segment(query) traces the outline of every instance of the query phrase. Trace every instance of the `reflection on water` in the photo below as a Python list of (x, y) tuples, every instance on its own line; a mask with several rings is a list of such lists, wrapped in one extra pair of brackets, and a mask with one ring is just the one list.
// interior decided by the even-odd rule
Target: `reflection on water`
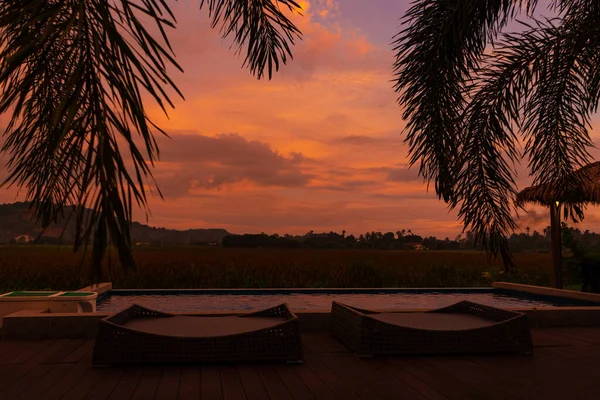
[(300, 293), (282, 294), (240, 295), (220, 294), (216, 295), (202, 294), (113, 295), (108, 296), (99, 302), (97, 310), (101, 312), (113, 312), (121, 310), (134, 303), (158, 310), (178, 312), (235, 310), (259, 310), (286, 302), (294, 310), (330, 310), (332, 300), (363, 308), (380, 309), (433, 309), (449, 305), (462, 300), (467, 300), (501, 308), (533, 307), (544, 308), (563, 306), (568, 304), (555, 304), (551, 302), (537, 299), (521, 298), (498, 293), (392, 293), (364, 294)]

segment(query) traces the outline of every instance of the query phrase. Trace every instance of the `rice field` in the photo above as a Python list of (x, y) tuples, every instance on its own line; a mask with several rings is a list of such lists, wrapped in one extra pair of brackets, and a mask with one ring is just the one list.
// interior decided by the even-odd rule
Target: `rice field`
[[(137, 264), (136, 271), (122, 271), (116, 260), (116, 254), (112, 250), (106, 261), (102, 281), (112, 281), (115, 288), (167, 288), (176, 289), (199, 288), (269, 288), (370, 287), (484, 287), (498, 280), (546, 286), (551, 285), (550, 255), (546, 254), (516, 254), (517, 271), (506, 277), (500, 262), (489, 264), (486, 255), (476, 251), (431, 251), (421, 252), (409, 251), (278, 249), (238, 249), (187, 247), (137, 248), (134, 253)], [(74, 254), (70, 248), (47, 246), (0, 246), (0, 290), (74, 290), (91, 284), (89, 265), (81, 254)]]

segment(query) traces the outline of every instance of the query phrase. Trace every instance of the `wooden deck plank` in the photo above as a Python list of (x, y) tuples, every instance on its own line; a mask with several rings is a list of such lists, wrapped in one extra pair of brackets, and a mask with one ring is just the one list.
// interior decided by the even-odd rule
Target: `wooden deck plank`
[(330, 333), (320, 332), (318, 333), (313, 333), (305, 334), (306, 336), (310, 336), (313, 341), (321, 352), (331, 353), (332, 352), (349, 352), (348, 348), (333, 336)]
[(306, 352), (304, 365), (252, 364), (221, 366), (184, 366), (108, 368), (92, 368), (91, 361), (93, 340), (26, 341), (5, 341), (1, 345), (16, 363), (0, 365), (0, 399), (22, 400), (43, 398), (48, 400), (69, 399), (95, 400), (145, 398), (158, 400), (173, 399), (273, 399), (277, 400), (300, 399), (411, 399), (529, 399), (600, 398), (600, 345), (593, 343), (600, 334), (600, 328), (538, 329), (538, 342), (532, 356), (507, 355), (396, 357), (359, 358), (340, 348), (327, 334), (309, 334), (306, 340), (314, 345), (313, 352)]
[(339, 399), (358, 399), (360, 398), (355, 392), (351, 390), (345, 382), (323, 363), (315, 356), (311, 354), (307, 354), (304, 361), (307, 366), (332, 390)]
[(155, 396), (154, 400), (173, 400), (177, 399), (180, 384), (181, 376), (181, 368), (173, 366), (164, 368), (161, 380)]
[(15, 341), (13, 340), (10, 341), (6, 340), (2, 340), (0, 337), (0, 357), (13, 348)]
[(244, 390), (244, 392), (248, 400), (258, 400), (269, 399), (269, 395), (256, 369), (249, 365), (246, 364), (238, 366), (238, 371)]
[(200, 398), (200, 367), (195, 367), (187, 366), (182, 368), (181, 373), (181, 377), (179, 386), (178, 397), (179, 400), (196, 400)]
[(323, 382), (319, 376), (315, 374), (309, 366), (303, 364), (295, 367), (294, 369), (297, 374), (304, 383), (308, 388), (316, 399), (321, 400), (334, 400), (338, 398), (330, 388)]
[(486, 356), (465, 356), (465, 358), (472, 360), (476, 363), (481, 372), (497, 377), (496, 384), (503, 387), (507, 391), (514, 397), (521, 399), (553, 398), (552, 396), (547, 397), (541, 389), (544, 384), (540, 385), (540, 379), (544, 380), (551, 379), (552, 374), (545, 376), (544, 365), (547, 359), (544, 355), (545, 348), (539, 348), (534, 350), (534, 354), (530, 356), (498, 355), (491, 358)]
[(126, 400), (131, 399), (142, 377), (142, 368), (125, 368), (121, 377), (114, 389), (109, 395), (108, 399), (113, 400)]
[(575, 340), (579, 342), (593, 344), (600, 345), (600, 333), (592, 329), (580, 327), (562, 327), (558, 328), (545, 328), (544, 333), (556, 335), (562, 337), (566, 340), (571, 342)]
[(142, 376), (139, 383), (136, 388), (131, 398), (133, 400), (142, 400), (153, 399), (157, 391), (160, 381), (162, 377), (162, 370), (157, 367), (145, 367), (143, 370)]
[[(72, 387), (62, 399), (65, 400), (79, 400), (84, 399), (91, 390), (101, 379), (103, 375), (107, 373), (107, 369), (97, 369), (89, 368), (84, 376), (78, 381), (76, 385)], [(48, 364), (44, 364), (47, 366), (53, 366)]]
[[(600, 370), (598, 367), (598, 357), (600, 357), (600, 350), (590, 350), (599, 346), (590, 346), (590, 349), (579, 349), (579, 354), (575, 353), (568, 354), (568, 356), (563, 355), (564, 348), (546, 348), (540, 356), (546, 357), (540, 363), (537, 370), (543, 372), (547, 379), (552, 379), (556, 381), (560, 381), (569, 382), (569, 387), (562, 386), (556, 388), (551, 392), (554, 394), (560, 394), (565, 398), (572, 396), (568, 389), (572, 387), (576, 387), (586, 393), (595, 389), (595, 393), (599, 390), (598, 381), (600, 378)], [(536, 376), (534, 381), (541, 383), (543, 378), (542, 376)], [(587, 374), (581, 373), (584, 371), (591, 371)], [(577, 347), (573, 347), (573, 351), (577, 351)], [(590, 353), (595, 360), (590, 358)]]
[(0, 366), (14, 364), (19, 362), (13, 362), (14, 359), (20, 355), (25, 351), (32, 353), (35, 352), (30, 348), (37, 345), (39, 348), (43, 348), (45, 345), (41, 343), (35, 343), (39, 341), (15, 341), (6, 341), (6, 347), (1, 355), (0, 362)]
[(391, 362), (389, 358), (380, 360), (382, 363), (389, 367), (389, 372), (404, 382), (422, 395), (428, 399), (433, 400), (447, 400), (448, 398), (438, 391), (425, 383), (415, 376), (411, 374), (402, 368), (395, 365)]
[(53, 341), (49, 342), (45, 341), (48, 346), (44, 348), (32, 347), (39, 351), (26, 361), (17, 365), (13, 365), (7, 372), (0, 377), (0, 391), (1, 391), (20, 380), (27, 382), (31, 382), (29, 375), (35, 369), (42, 364), (47, 357), (62, 346), (65, 343), (58, 341)]
[(321, 341), (317, 338), (317, 333), (307, 333), (302, 335), (303, 346), (305, 342), (308, 344), (308, 348), (303, 348), (304, 352), (309, 354), (312, 353), (321, 353), (326, 351), (329, 349), (324, 348)]
[[(385, 399), (393, 399), (399, 396), (406, 399), (425, 399), (422, 395), (404, 382), (400, 380), (395, 376), (387, 372), (383, 363), (375, 358), (359, 358), (352, 354), (346, 353), (338, 353), (336, 354), (330, 354), (324, 357), (324, 362), (329, 365), (339, 375), (344, 374), (345, 381), (357, 382), (358, 387), (365, 385), (370, 388), (371, 394), (365, 394), (371, 396), (375, 393)], [(359, 393), (361, 397), (365, 396), (364, 391)]]
[(38, 399), (56, 383), (56, 381), (61, 379), (70, 369), (72, 365), (67, 364), (51, 365), (48, 372), (43, 375), (34, 385), (31, 384), (27, 385), (25, 389), (20, 396), (15, 396), (14, 399)]
[(315, 399), (311, 392), (308, 388), (296, 373), (295, 371), (296, 365), (275, 365), (275, 370), (283, 383), (294, 400), (311, 400)]
[(269, 365), (260, 365), (255, 367), (264, 386), (269, 395), (270, 399), (275, 400), (291, 400), (292, 396), (291, 395), (275, 370), (273, 366)]
[(426, 365), (419, 361), (419, 357), (390, 357), (389, 361), (411, 374), (435, 390), (443, 394), (450, 399), (458, 399), (462, 400), (483, 398), (481, 392), (450, 376), (444, 372)]
[(74, 362), (67, 358), (73, 353), (82, 347), (82, 345), (86, 343), (86, 339), (71, 339), (63, 346), (45, 360), (46, 363), (59, 363)]
[(578, 360), (581, 362), (590, 363), (597, 366), (600, 359), (600, 345), (588, 345), (586, 346), (558, 347), (555, 347), (547, 349), (549, 354), (555, 354), (568, 359), (573, 359)]
[(38, 364), (23, 379), (20, 379), (15, 382), (1, 391), (3, 397), (9, 399), (15, 399), (24, 394), (27, 390), (31, 389), (32, 385), (35, 384), (44, 378), (44, 376), (50, 372), (53, 367), (49, 364)]
[(317, 346), (311, 336), (307, 334), (303, 334), (301, 337), (301, 344), (303, 351), (303, 353), (308, 354), (314, 353), (319, 351), (318, 347)]
[(87, 372), (87, 370), (91, 368), (91, 353), (89, 350), (86, 355), (80, 359), (77, 363), (72, 363), (69, 370), (62, 378), (57, 380), (54, 385), (43, 394), (43, 398), (46, 400), (57, 400), (62, 398), (70, 389), (76, 385), (79, 381)]
[(514, 398), (512, 394), (504, 389), (508, 386), (498, 384), (499, 379), (502, 380), (502, 377), (493, 377), (486, 373), (482, 372), (482, 368), (474, 362), (465, 358), (458, 356), (450, 357), (428, 357), (421, 360), (423, 362), (453, 377), (469, 386), (474, 388), (482, 393), (485, 398), (492, 400), (501, 400)]
[(341, 354), (319, 354), (314, 356), (316, 361), (324, 364), (345, 382), (348, 387), (362, 399), (382, 399), (385, 397), (377, 391), (371, 388), (362, 375), (362, 372), (357, 370), (352, 364), (349, 364), (345, 361), (350, 357), (355, 357), (352, 355), (339, 353)]
[[(534, 360), (538, 362), (529, 374), (530, 384), (540, 391), (546, 398), (554, 396), (554, 398), (598, 398), (599, 396), (594, 397), (592, 394), (599, 394), (598, 380), (600, 380), (600, 371), (598, 368), (598, 363), (588, 363), (576, 358), (573, 359), (557, 357), (555, 352), (557, 348), (546, 348), (536, 352)], [(578, 396), (573, 393), (574, 387), (581, 394)], [(568, 385), (560, 384), (568, 381)], [(510, 374), (515, 374), (511, 370)], [(548, 382), (553, 382), (549, 386)]]
[(220, 372), (222, 388), (223, 392), (223, 396), (225, 400), (246, 400), (246, 396), (244, 390), (239, 374), (238, 370), (235, 366), (230, 365), (226, 366), (219, 367)]
[(200, 391), (201, 395), (200, 397), (204, 400), (214, 400), (212, 399), (220, 400), (224, 399), (223, 395), (223, 391), (219, 368), (216, 366), (203, 366), (201, 369), (201, 378)]
[(56, 342), (55, 340), (44, 340), (38, 341), (30, 340), (28, 341), (21, 341), (15, 342), (13, 346), (0, 359), (0, 364), (5, 365), (23, 364), (34, 357), (39, 354), (39, 352), (47, 349), (52, 344)]
[(105, 400), (109, 398), (111, 394), (118, 384), (124, 374), (124, 369), (120, 368), (111, 368), (103, 374), (101, 378), (88, 394), (85, 398), (85, 400)]
[(384, 362), (385, 358), (367, 358), (360, 360), (355, 356), (345, 353), (342, 357), (344, 363), (352, 366), (356, 372), (357, 378), (361, 376), (379, 393), (386, 399), (392, 399), (400, 397), (404, 399), (410, 399), (421, 400), (426, 398), (424, 396), (402, 380), (398, 379), (396, 375), (390, 373), (387, 369), (388, 368)]
[(95, 342), (94, 340), (90, 340), (88, 339), (83, 342), (78, 348), (67, 356), (65, 358), (62, 362), (70, 363), (74, 363), (78, 362), (84, 358), (91, 355)]
[(551, 331), (537, 329), (533, 329), (531, 332), (532, 340), (534, 347), (570, 346), (578, 344), (587, 344), (584, 342), (580, 342), (579, 340), (559, 335)]

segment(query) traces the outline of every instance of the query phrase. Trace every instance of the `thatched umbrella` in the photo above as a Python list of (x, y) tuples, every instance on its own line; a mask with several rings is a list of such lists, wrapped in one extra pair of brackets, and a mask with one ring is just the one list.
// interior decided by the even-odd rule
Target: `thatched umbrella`
[(575, 215), (582, 217), (582, 206), (587, 203), (600, 204), (600, 162), (595, 162), (575, 171), (571, 177), (562, 184), (548, 184), (529, 187), (517, 194), (517, 202), (521, 204), (530, 202), (550, 207), (551, 228), (550, 232), (554, 274), (554, 286), (562, 289), (562, 254), (561, 231), (561, 209), (566, 217)]

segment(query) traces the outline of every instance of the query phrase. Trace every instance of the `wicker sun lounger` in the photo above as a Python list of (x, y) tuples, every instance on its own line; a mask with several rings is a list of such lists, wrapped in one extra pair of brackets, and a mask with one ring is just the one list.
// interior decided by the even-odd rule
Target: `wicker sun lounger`
[(462, 301), (450, 306), (426, 312), (391, 312), (381, 313), (357, 308), (335, 302), (332, 305), (332, 333), (355, 353), (360, 356), (404, 354), (497, 353), (532, 353), (532, 342), (527, 318), (525, 314), (499, 309), (466, 301)]
[(232, 315), (207, 315), (191, 316), (177, 315), (151, 310), (136, 304), (119, 313), (101, 320), (93, 353), (93, 363), (97, 365), (102, 364), (190, 363), (208, 363), (258, 361), (281, 361), (298, 362), (303, 358), (297, 318), (285, 303), (272, 308), (248, 314)]

